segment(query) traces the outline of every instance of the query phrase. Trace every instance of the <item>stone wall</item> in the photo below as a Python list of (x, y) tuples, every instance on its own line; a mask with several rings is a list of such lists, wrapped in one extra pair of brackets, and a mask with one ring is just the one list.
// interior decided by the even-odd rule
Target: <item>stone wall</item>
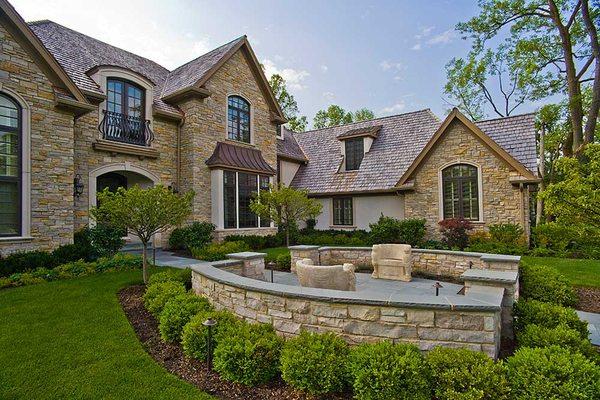
[(483, 190), (480, 195), (483, 200), (483, 223), (475, 224), (477, 230), (484, 229), (488, 224), (505, 223), (513, 223), (520, 224), (525, 228), (525, 232), (529, 232), (529, 219), (526, 211), (528, 191), (520, 189), (509, 182), (509, 177), (517, 178), (518, 174), (496, 155), (461, 123), (456, 121), (451, 123), (446, 132), (431, 151), (414, 175), (414, 191), (405, 192), (405, 214), (407, 218), (425, 218), (428, 238), (435, 239), (441, 239), (438, 223), (444, 216), (440, 215), (439, 182), (439, 169), (451, 163), (468, 162), (480, 166)]
[[(462, 273), (472, 268), (500, 270), (517, 270), (520, 262), (520, 257), (468, 252), (421, 249), (412, 249), (412, 271), (433, 276), (459, 277)], [(371, 260), (372, 247), (329, 247), (307, 246), (290, 246), (292, 265), (299, 259), (309, 258), (319, 265), (334, 265), (346, 263), (351, 263), (358, 267), (372, 267)]]
[(16, 251), (24, 251), (36, 249), (49, 250), (72, 241), (74, 220), (73, 213), (73, 179), (74, 167), (73, 114), (56, 108), (54, 91), (51, 83), (32, 58), (4, 27), (0, 25), (0, 92), (15, 93), (25, 102), (30, 112), (30, 142), (31, 146), (30, 157), (31, 182), (30, 199), (30, 238), (14, 240), (4, 238), (0, 239), (0, 253), (5, 254)]
[[(248, 321), (272, 324), (278, 334), (288, 337), (296, 335), (302, 330), (321, 332), (335, 332), (351, 344), (389, 340), (396, 342), (415, 343), (421, 350), (430, 350), (435, 346), (462, 347), (484, 352), (491, 357), (497, 358), (500, 342), (500, 310), (474, 310), (432, 308), (403, 305), (364, 303), (325, 296), (321, 298), (303, 297), (295, 293), (275, 293), (264, 289), (268, 285), (285, 286), (256, 281), (256, 288), (250, 287), (250, 279), (237, 277), (231, 273), (231, 283), (212, 277), (207, 270), (193, 269), (192, 286), (195, 293), (206, 297), (218, 309), (227, 309)], [(219, 270), (219, 275), (228, 274)], [(239, 283), (232, 282), (239, 279)]]

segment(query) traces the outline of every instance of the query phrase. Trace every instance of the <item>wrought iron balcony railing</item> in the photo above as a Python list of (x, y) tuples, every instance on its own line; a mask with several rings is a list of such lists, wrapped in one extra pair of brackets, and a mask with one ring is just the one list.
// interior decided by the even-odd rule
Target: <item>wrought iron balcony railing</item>
[(104, 116), (98, 128), (102, 134), (102, 138), (106, 140), (143, 146), (150, 146), (155, 136), (150, 128), (150, 121), (141, 118), (128, 116), (123, 114), (103, 110)]

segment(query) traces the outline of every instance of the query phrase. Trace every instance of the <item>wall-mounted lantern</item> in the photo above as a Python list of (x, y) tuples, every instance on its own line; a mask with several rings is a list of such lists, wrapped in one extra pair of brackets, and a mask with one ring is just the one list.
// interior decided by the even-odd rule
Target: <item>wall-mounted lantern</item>
[(78, 198), (83, 194), (84, 189), (84, 185), (80, 174), (76, 174), (74, 178), (74, 186), (73, 188), (74, 192), (74, 196)]

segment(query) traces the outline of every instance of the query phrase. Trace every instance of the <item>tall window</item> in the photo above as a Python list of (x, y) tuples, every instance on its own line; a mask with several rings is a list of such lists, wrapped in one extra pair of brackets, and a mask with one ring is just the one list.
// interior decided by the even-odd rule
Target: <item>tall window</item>
[(477, 167), (466, 164), (459, 164), (448, 167), (442, 171), (443, 201), (443, 207), (444, 219), (451, 218), (463, 218), (469, 220), (479, 220), (479, 204), (478, 181), (478, 171)]
[(333, 198), (333, 224), (338, 225), (353, 226), (353, 203), (351, 197), (341, 197), (339, 198)]
[(270, 227), (271, 221), (267, 219), (260, 218), (250, 210), (250, 204), (254, 194), (258, 191), (269, 190), (269, 177), (265, 176), (241, 172), (229, 171), (223, 171), (224, 228), (228, 229), (245, 228)]
[(8, 96), (0, 94), (0, 236), (17, 236), (21, 234), (21, 162), (20, 155), (22, 130), (21, 117), (21, 110), (18, 104)]
[(364, 143), (363, 138), (356, 138), (352, 139), (345, 140), (346, 167), (346, 171), (350, 171), (359, 169), (361, 163), (364, 156)]
[(249, 143), (250, 143), (250, 105), (246, 100), (238, 96), (229, 96), (228, 101), (228, 139)]
[(112, 78), (107, 79), (107, 111), (124, 115), (135, 118), (144, 119), (144, 109), (145, 105), (144, 96), (144, 90), (138, 86), (128, 81)]

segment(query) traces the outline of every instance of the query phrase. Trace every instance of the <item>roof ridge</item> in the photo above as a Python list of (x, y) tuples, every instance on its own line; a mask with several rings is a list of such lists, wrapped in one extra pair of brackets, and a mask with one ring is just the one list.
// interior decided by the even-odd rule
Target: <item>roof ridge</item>
[(86, 34), (63, 25), (51, 20), (47, 19), (43, 19), (26, 23), (29, 25), (34, 25), (38, 26), (44, 24), (52, 24), (60, 26), (62, 28), (95, 41), (119, 50), (129, 54), (135, 57), (140, 58), (152, 63), (166, 71), (167, 73), (171, 72), (167, 68), (155, 61), (140, 55), (111, 44)]
[(417, 110), (404, 113), (380, 117), (367, 120), (359, 121), (338, 125), (323, 128), (308, 130), (309, 131), (300, 132), (290, 131), (294, 134), (302, 134), (311, 132), (322, 131), (329, 129), (331, 129), (367, 122), (376, 121), (389, 118), (397, 117), (423, 112), (428, 112), (437, 118), (432, 112), (430, 108), (424, 108), (426, 109)]
[(526, 113), (520, 114), (507, 116), (503, 117), (499, 117), (482, 120), (476, 121), (472, 121), (476, 124), (483, 122), (487, 122), (500, 120), (507, 119), (515, 118), (525, 116), (531, 115), (535, 115), (538, 113), (534, 112), (528, 112), (530, 113)]
[(216, 47), (194, 58), (170, 71), (169, 70), (169, 74), (176, 71), (181, 68), (182, 68), (191, 63), (202, 57), (211, 53), (217, 50), (229, 45), (242, 39), (247, 37), (247, 35), (243, 35), (241, 36), (236, 38), (222, 45)]

